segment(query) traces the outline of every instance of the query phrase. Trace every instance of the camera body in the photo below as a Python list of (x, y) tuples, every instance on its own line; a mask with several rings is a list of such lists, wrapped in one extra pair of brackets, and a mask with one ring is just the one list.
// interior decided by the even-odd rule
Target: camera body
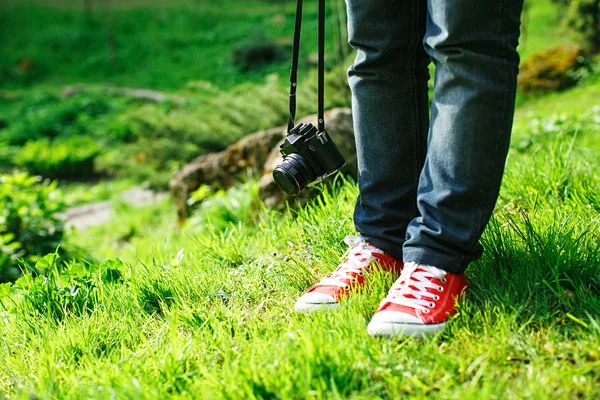
[(291, 195), (296, 195), (305, 187), (314, 185), (320, 182), (326, 177), (334, 173), (345, 166), (346, 162), (340, 151), (326, 131), (320, 131), (311, 124), (299, 123), (289, 132), (285, 140), (280, 146), (280, 151), (284, 159), (282, 163), (277, 166), (273, 172), (273, 179), (283, 191)]

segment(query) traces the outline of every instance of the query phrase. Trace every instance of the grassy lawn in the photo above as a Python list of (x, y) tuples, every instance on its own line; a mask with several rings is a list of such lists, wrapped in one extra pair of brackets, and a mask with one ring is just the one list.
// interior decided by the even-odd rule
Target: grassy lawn
[[(284, 124), (287, 117), (289, 51), (293, 31), (294, 1), (189, 0), (101, 2), (89, 0), (93, 11), (86, 13), (83, 1), (67, 0), (7, 0), (0, 5), (0, 80), (0, 171), (10, 170), (16, 165), (33, 173), (62, 180), (96, 180), (100, 177), (130, 181), (165, 190), (169, 178), (178, 168), (199, 155), (220, 150), (251, 132)], [(561, 7), (550, 0), (529, 1), (524, 20), (521, 53), (523, 57), (543, 48), (578, 39), (560, 23)], [(341, 0), (329, 1), (328, 17), (327, 66), (331, 69), (326, 80), (326, 107), (348, 106), (350, 101), (344, 71), (352, 59), (352, 54), (343, 61), (334, 56), (334, 8), (344, 6)], [(307, 3), (305, 9), (298, 115), (316, 112), (314, 71), (308, 72), (309, 56), (316, 51), (316, 3)], [(237, 49), (272, 41), (285, 44), (275, 62), (246, 71), (231, 60)], [(117, 86), (149, 88), (164, 91), (169, 99), (158, 103), (119, 93)], [(66, 85), (79, 85), (81, 93), (68, 97), (62, 94)], [(67, 159), (87, 167), (74, 169)], [(535, 100), (519, 96), (519, 104)], [(587, 101), (593, 102), (593, 93), (590, 89)]]
[[(0, 45), (0, 89), (45, 88), (51, 89), (74, 83), (110, 83), (124, 86), (145, 87), (162, 90), (178, 91), (189, 81), (208, 81), (223, 89), (229, 89), (242, 83), (261, 82), (267, 73), (277, 73), (285, 77), (289, 72), (289, 57), (287, 53), (268, 66), (249, 71), (243, 71), (231, 62), (233, 49), (248, 43), (256, 44), (268, 39), (290, 44), (293, 33), (295, 5), (293, 0), (278, 1), (240, 0), (172, 0), (106, 2), (90, 1), (96, 8), (87, 16), (82, 7), (83, 1), (67, 0), (42, 1), (38, 0), (5, 0), (0, 7), (0, 35), (3, 39)], [(576, 36), (565, 28), (557, 11), (557, 5), (550, 0), (528, 0), (524, 18), (520, 51), (523, 58), (536, 51), (563, 43), (576, 41)], [(317, 45), (316, 36), (317, 2), (307, 2), (304, 7), (302, 51), (305, 55), (316, 53)], [(333, 35), (335, 31), (331, 7), (334, 3), (340, 7), (344, 3), (336, 0), (327, 8), (328, 22), (327, 63), (331, 66), (335, 65)]]
[[(95, 8), (87, 18), (82, 8), (67, 7), (71, 2), (53, 2), (57, 4), (66, 3), (64, 7), (48, 6), (38, 1), (9, 0), (0, 14), (0, 35), (3, 39), (0, 45), (0, 67), (4, 72), (0, 77), (0, 83), (11, 89), (41, 85), (48, 87), (78, 83), (110, 83), (123, 86), (146, 87), (161, 90), (178, 90), (190, 81), (208, 81), (224, 89), (250, 81), (261, 82), (267, 73), (289, 74), (289, 62), (287, 53), (268, 66), (245, 72), (231, 62), (234, 48), (250, 43), (256, 45), (268, 39), (292, 43), (295, 6), (293, 2), (242, 1), (238, 0), (217, 1), (125, 2), (120, 6)], [(316, 29), (317, 12), (316, 3), (308, 3), (305, 10), (306, 18), (303, 48), (307, 55), (317, 50)], [(333, 47), (330, 41), (328, 51)]]
[[(471, 289), (445, 333), (424, 341), (373, 339), (366, 334), (366, 324), (393, 277), (382, 274), (374, 276), (374, 289), (344, 302), (338, 310), (304, 315), (291, 312), (293, 303), (305, 288), (337, 264), (344, 236), (353, 231), (351, 213), (358, 189), (350, 181), (299, 212), (259, 211), (250, 185), (216, 199), (200, 210), (206, 217), (177, 230), (170, 200), (141, 210), (119, 204), (117, 218), (110, 224), (71, 234), (68, 242), (89, 250), (91, 262), (70, 265), (58, 279), (49, 260), (45, 265), (47, 278), (23, 279), (2, 302), (6, 310), (0, 330), (0, 392), (19, 398), (316, 398), (474, 398), (598, 398), (600, 394), (600, 240), (600, 178), (597, 173), (600, 129), (597, 109), (572, 105), (578, 94), (593, 90), (597, 83), (592, 81), (582, 87), (548, 97), (548, 102), (533, 103), (518, 111), (514, 138), (501, 195), (494, 217), (482, 240), (486, 250), (482, 259), (468, 268)], [(572, 104), (568, 112), (578, 124), (567, 122), (557, 125), (551, 102)], [(535, 144), (521, 148), (520, 142), (535, 134)], [(536, 118), (542, 128), (530, 128)]]
[[(115, 202), (116, 217), (108, 224), (68, 233), (63, 247), (85, 255), (80, 260), (63, 266), (49, 255), (37, 264), (38, 277), (27, 274), (13, 286), (0, 284), (0, 395), (9, 398), (129, 399), (196, 398), (219, 399), (394, 399), (398, 398), (533, 399), (600, 399), (600, 133), (600, 80), (594, 76), (571, 90), (523, 100), (516, 112), (513, 138), (501, 194), (493, 218), (483, 236), (484, 256), (467, 270), (471, 288), (444, 333), (423, 341), (412, 339), (371, 339), (366, 332), (366, 324), (394, 278), (383, 273), (374, 274), (372, 290), (358, 294), (335, 310), (307, 315), (292, 312), (294, 302), (305, 289), (336, 266), (344, 249), (343, 237), (353, 232), (352, 212), (358, 191), (355, 183), (340, 179), (337, 187), (300, 210), (265, 210), (257, 199), (255, 181), (209, 197), (183, 227), (176, 226), (173, 203), (168, 199), (143, 209)], [(39, 55), (40, 65), (47, 65), (48, 74), (36, 76), (32, 85), (55, 88), (73, 80), (106, 81), (133, 86), (153, 85), (177, 92), (187, 80), (206, 79), (225, 86), (253, 78), (244, 75), (228, 78), (227, 66), (210, 71), (182, 69), (171, 76), (163, 69), (177, 65), (170, 52), (160, 51), (166, 44), (153, 3), (130, 0), (110, 9), (116, 27), (124, 29), (136, 19), (152, 40), (143, 45), (137, 30), (118, 49), (141, 45), (158, 58), (154, 62), (143, 61), (139, 74), (127, 63), (115, 76), (104, 70), (107, 54), (95, 60), (78, 37), (73, 42), (88, 66), (78, 66), (64, 75), (55, 75), (49, 55)], [(233, 17), (211, 1), (174, 2), (160, 12), (182, 27), (174, 30), (182, 45), (182, 64), (194, 61), (196, 41), (208, 34), (184, 19), (186, 13), (207, 26), (218, 22), (225, 41), (206, 53), (207, 60), (262, 25), (270, 26), (269, 12), (288, 15), (281, 28), (273, 28), (274, 36), (289, 35), (291, 2), (238, 2)], [(32, 21), (40, 21), (40, 31), (17, 32), (9, 42), (14, 59), (33, 52), (25, 38), (50, 42), (69, 32), (67, 28), (54, 36), (41, 22), (47, 18), (80, 24), (80, 1), (54, 0), (51, 8), (32, 7)], [(527, 39), (522, 54), (567, 40), (556, 26), (550, 0), (530, 2)], [(85, 185), (75, 184), (67, 187), (68, 200), (74, 204), (90, 199), (109, 199), (131, 183), (126, 180), (103, 183), (89, 193)], [(0, 13), (0, 35), (14, 29), (24, 9), (15, 5)], [(159, 117), (163, 106), (143, 105), (135, 113)], [(225, 32), (234, 17), (244, 19), (239, 32)], [(96, 24), (105, 24), (106, 9), (97, 8)], [(87, 38), (100, 45), (106, 36), (90, 32)], [(12, 81), (16, 93), (30, 90)], [(175, 123), (160, 121), (170, 133)], [(72, 56), (58, 50), (61, 62)], [(273, 68), (287, 69), (287, 62)], [(178, 112), (170, 115), (180, 121)], [(189, 40), (187, 30), (195, 32)]]

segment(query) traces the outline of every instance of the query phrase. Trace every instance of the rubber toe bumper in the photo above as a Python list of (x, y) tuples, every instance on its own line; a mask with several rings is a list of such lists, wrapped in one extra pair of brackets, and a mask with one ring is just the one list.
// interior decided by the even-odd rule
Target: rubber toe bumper
[(332, 308), (337, 307), (338, 304), (332, 296), (323, 293), (315, 292), (311, 292), (305, 294), (299, 298), (295, 304), (294, 309), (300, 312), (305, 312), (322, 309), (328, 309)]
[(386, 337), (399, 336), (429, 336), (445, 330), (445, 322), (437, 324), (424, 324), (416, 317), (407, 313), (379, 311), (374, 315), (367, 328), (368, 334), (372, 336), (382, 336)]

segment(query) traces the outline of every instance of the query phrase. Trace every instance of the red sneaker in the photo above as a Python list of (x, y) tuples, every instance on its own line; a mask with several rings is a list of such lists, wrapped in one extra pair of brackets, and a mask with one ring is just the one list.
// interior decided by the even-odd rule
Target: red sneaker
[(374, 265), (378, 265), (383, 269), (401, 273), (402, 263), (380, 249), (370, 244), (362, 237), (348, 234), (343, 241), (350, 247), (341, 259), (345, 259), (333, 272), (327, 275), (317, 284), (308, 289), (295, 303), (295, 311), (310, 311), (315, 309), (332, 308), (337, 306), (339, 300), (350, 295), (353, 288), (365, 284), (365, 277)]
[(404, 335), (408, 336), (433, 334), (442, 331), (445, 327), (445, 323), (451, 315), (455, 314), (455, 303), (464, 293), (468, 285), (466, 277), (462, 274), (451, 274), (435, 267), (411, 262), (407, 262), (400, 276), (392, 286), (387, 296), (382, 302), (370, 322), (367, 329), (369, 334), (373, 336), (385, 336)]

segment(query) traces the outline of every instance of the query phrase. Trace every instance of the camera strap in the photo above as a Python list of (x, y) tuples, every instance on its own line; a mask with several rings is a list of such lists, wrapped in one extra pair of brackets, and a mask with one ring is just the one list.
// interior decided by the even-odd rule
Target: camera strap
[[(318, 103), (318, 131), (322, 133), (325, 129), (324, 112), (324, 58), (325, 36), (325, 0), (319, 0), (318, 23)], [(297, 0), (293, 46), (292, 59), (292, 67), (290, 73), (290, 102), (289, 106), (290, 114), (288, 122), (288, 127), (287, 131), (290, 132), (295, 125), (296, 103), (297, 79), (301, 27), (302, 15), (302, 6), (303, 0)]]

